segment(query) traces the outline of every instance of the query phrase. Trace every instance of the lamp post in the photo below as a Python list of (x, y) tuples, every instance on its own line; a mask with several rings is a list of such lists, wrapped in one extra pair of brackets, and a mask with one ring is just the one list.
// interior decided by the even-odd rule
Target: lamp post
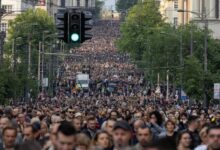
[[(179, 50), (180, 56), (179, 60), (180, 58), (180, 66), (182, 69), (183, 65), (183, 50), (182, 52), (183, 48), (182, 46), (183, 46), (182, 31), (181, 32), (179, 39), (180, 49)], [(169, 70), (167, 70), (167, 97), (169, 93), (169, 86), (168, 88), (169, 80)], [(180, 93), (183, 93), (182, 92), (182, 80), (183, 76), (181, 71), (180, 78)], [(160, 34), (167, 35), (171, 35), (176, 37), (178, 36), (174, 34), (170, 34), (165, 32), (160, 32)], [(181, 94), (180, 94), (180, 98), (181, 98)], [(168, 99), (168, 97), (165, 98)]]
[[(206, 11), (205, 4), (204, 0), (202, 0), (202, 13), (186, 10), (178, 10), (178, 12), (188, 12), (194, 14), (199, 18), (200, 18), (203, 23), (204, 21), (204, 73), (206, 76), (208, 69), (208, 64), (207, 60), (208, 62), (207, 55), (207, 48), (208, 42), (207, 44), (208, 36), (208, 23)], [(204, 82), (204, 104), (206, 108), (208, 106), (207, 95), (206, 86)], [(192, 41), (191, 42), (192, 44)]]

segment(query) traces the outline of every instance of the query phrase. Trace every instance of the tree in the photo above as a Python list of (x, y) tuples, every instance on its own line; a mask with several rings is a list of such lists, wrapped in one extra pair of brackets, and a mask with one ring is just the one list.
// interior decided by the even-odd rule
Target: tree
[[(5, 44), (6, 52), (6, 57), (9, 61), (9, 68), (13, 69), (12, 68), (13, 56), (13, 51), (12, 47), (14, 46), (15, 53), (17, 65), (15, 73), (17, 77), (20, 81), (17, 86), (18, 87), (16, 92), (18, 97), (22, 97), (24, 95), (24, 91), (27, 90), (27, 84), (30, 89), (34, 90), (35, 95), (37, 93), (37, 89), (35, 88), (37, 84), (38, 59), (39, 49), (39, 43), (40, 41), (44, 43), (45, 51), (47, 51), (49, 47), (47, 45), (55, 40), (55, 24), (53, 18), (48, 15), (47, 12), (41, 9), (28, 9), (28, 10), (18, 15), (17, 15), (15, 19), (9, 22), (9, 25), (7, 43)], [(29, 47), (31, 50), (31, 73), (28, 78), (28, 61)]]
[[(219, 47), (220, 49), (220, 42), (212, 38), (210, 32), (208, 36), (208, 73), (203, 73), (204, 30), (191, 23), (175, 28), (173, 25), (165, 23), (159, 12), (158, 6), (154, 0), (149, 0), (142, 3), (139, 3), (130, 9), (124, 23), (123, 22), (120, 28), (121, 32), (121, 37), (117, 40), (117, 44), (119, 51), (127, 52), (138, 66), (140, 68), (147, 71), (145, 71), (148, 80), (150, 80), (152, 85), (156, 84), (157, 73), (159, 73), (163, 84), (165, 82), (167, 70), (169, 70), (171, 85), (177, 87), (182, 85), (183, 88), (191, 98), (201, 100), (204, 92), (204, 86), (206, 86), (208, 98), (212, 100), (213, 90), (213, 82), (219, 82), (220, 78), (219, 73), (220, 57)], [(193, 40), (193, 56), (190, 56), (190, 48), (191, 40)], [(184, 58), (181, 66), (181, 56)], [(191, 32), (193, 35), (193, 39), (191, 39)]]
[(95, 9), (95, 13), (94, 11), (95, 17), (96, 18), (100, 18), (101, 16), (100, 15), (102, 8), (104, 4), (104, 1), (98, 0), (96, 0)]
[(137, 4), (138, 0), (117, 0), (116, 6), (116, 10), (119, 12), (128, 10), (130, 8), (136, 4)]

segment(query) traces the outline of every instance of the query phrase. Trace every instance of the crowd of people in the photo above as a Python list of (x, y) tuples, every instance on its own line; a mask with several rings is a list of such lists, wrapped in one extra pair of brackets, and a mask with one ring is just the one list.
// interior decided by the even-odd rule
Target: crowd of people
[[(51, 98), (45, 93), (41, 93), (37, 102), (33, 103), (0, 107), (0, 150), (220, 150), (220, 111), (217, 106), (211, 106), (208, 108), (203, 108), (200, 104), (190, 106), (186, 103), (164, 103), (163, 98), (157, 99), (153, 91), (148, 88), (142, 71), (138, 70), (136, 66), (131, 63), (127, 54), (118, 53), (114, 43), (115, 39), (119, 37), (119, 21), (98, 21), (93, 29), (94, 38), (80, 47), (72, 50), (77, 56), (68, 56), (60, 67), (63, 72), (58, 74), (56, 82), (54, 84), (54, 93), (55, 97)], [(86, 71), (90, 76), (90, 89), (86, 92), (77, 90), (75, 86), (75, 81), (76, 73)], [(114, 83), (115, 89), (114, 91), (107, 92), (109, 85)]]

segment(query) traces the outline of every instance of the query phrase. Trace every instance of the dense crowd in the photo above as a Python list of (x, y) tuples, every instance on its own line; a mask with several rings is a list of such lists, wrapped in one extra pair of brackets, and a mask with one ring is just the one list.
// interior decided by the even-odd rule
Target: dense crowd
[[(48, 97), (45, 91), (41, 93), (37, 102), (33, 103), (0, 107), (0, 150), (220, 150), (220, 109), (216, 106), (211, 106), (208, 108), (204, 108), (199, 104), (190, 106), (186, 103), (179, 103), (176, 101), (165, 102), (163, 95), (158, 98), (152, 89), (149, 89), (147, 83), (143, 77), (143, 72), (138, 70), (136, 66), (130, 63), (128, 55), (117, 53), (114, 41), (119, 35), (119, 23), (116, 21), (98, 21), (93, 29), (94, 38), (81, 47), (73, 50), (77, 56), (68, 56), (60, 67), (61, 72), (57, 74), (57, 79), (54, 85), (54, 98)], [(76, 89), (75, 82), (76, 73), (86, 71), (90, 74), (90, 90), (85, 92), (81, 90)], [(114, 83), (115, 90), (108, 91), (109, 85)]]

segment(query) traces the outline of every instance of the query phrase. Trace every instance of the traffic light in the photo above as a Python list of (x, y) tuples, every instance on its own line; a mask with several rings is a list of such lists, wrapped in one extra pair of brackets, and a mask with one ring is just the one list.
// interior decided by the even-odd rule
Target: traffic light
[(80, 43), (81, 41), (81, 11), (77, 10), (71, 10), (73, 11), (69, 11), (69, 43)]
[(81, 43), (83, 43), (83, 42), (92, 38), (92, 34), (90, 34), (90, 30), (92, 29), (92, 13), (89, 11), (82, 11), (81, 22)]
[(66, 9), (64, 8), (60, 8), (62, 9), (58, 9), (56, 15), (56, 22), (57, 34), (57, 38), (67, 43), (68, 43), (68, 13)]

